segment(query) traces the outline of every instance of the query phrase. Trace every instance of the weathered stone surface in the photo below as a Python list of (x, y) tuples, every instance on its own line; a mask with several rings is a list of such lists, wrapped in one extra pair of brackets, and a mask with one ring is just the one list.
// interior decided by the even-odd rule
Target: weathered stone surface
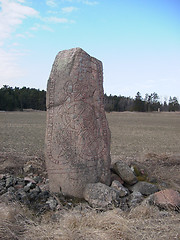
[(120, 201), (119, 191), (118, 191), (115, 189), (107, 186), (107, 185), (100, 183), (93, 183), (91, 184), (87, 184), (84, 190), (84, 191), (83, 195), (85, 200), (93, 207), (99, 208), (101, 209), (105, 209), (114, 205), (118, 204)]
[(166, 189), (155, 193), (153, 196), (153, 200), (154, 204), (161, 208), (167, 209), (171, 209), (178, 210), (179, 212), (180, 206), (180, 194), (176, 191), (172, 189)]
[(146, 181), (150, 180), (148, 178), (148, 173), (144, 166), (144, 164), (135, 162), (131, 163), (130, 167), (133, 172), (137, 178), (139, 182), (140, 181)]
[(119, 183), (124, 184), (124, 182), (117, 174), (113, 173), (111, 173), (111, 183), (115, 180), (121, 182)]
[(117, 162), (113, 165), (113, 169), (120, 177), (124, 182), (130, 185), (132, 185), (136, 183), (137, 181), (137, 179), (130, 167), (125, 163), (123, 161), (119, 161)]
[(54, 197), (49, 197), (48, 201), (46, 201), (46, 204), (48, 204), (51, 210), (55, 210), (57, 205), (59, 204), (57, 203), (56, 199), (52, 198)]
[(150, 183), (144, 182), (139, 182), (137, 183), (130, 188), (132, 191), (139, 192), (144, 195), (147, 196), (159, 191), (158, 187), (155, 185)]
[(84, 189), (87, 183), (100, 182), (110, 185), (110, 133), (104, 110), (103, 99), (103, 82), (102, 63), (98, 60), (92, 57), (80, 48), (76, 48), (59, 52), (54, 62), (48, 83), (47, 90), (47, 118), (46, 141), (46, 163), (49, 177), (50, 189), (53, 192), (59, 192), (61, 190), (65, 195), (69, 195), (82, 198)]
[(115, 180), (114, 180), (111, 185), (111, 187), (117, 190), (118, 192), (119, 190), (119, 193), (120, 197), (124, 197), (124, 196), (128, 195), (129, 192), (128, 189), (123, 186), (119, 181)]
[(140, 192), (136, 191), (135, 191), (130, 195), (128, 203), (129, 205), (129, 207), (135, 207), (144, 200), (143, 196)]

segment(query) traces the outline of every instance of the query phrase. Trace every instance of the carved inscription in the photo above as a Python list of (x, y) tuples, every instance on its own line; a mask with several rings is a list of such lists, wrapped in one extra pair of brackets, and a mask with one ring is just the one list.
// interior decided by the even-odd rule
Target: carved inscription
[[(50, 110), (50, 119), (53, 121), (49, 123), (49, 130), (50, 134), (49, 143), (51, 149), (48, 154), (50, 160), (57, 164), (61, 164), (61, 157), (79, 157), (86, 160), (95, 160), (101, 157), (101, 156), (106, 149), (108, 141), (107, 136), (107, 124), (105, 120), (103, 120), (104, 115), (101, 109), (95, 111), (93, 106), (88, 102), (88, 98), (91, 98), (95, 89), (91, 88), (93, 87), (84, 86), (81, 88), (77, 83), (73, 84), (68, 82), (66, 83), (64, 88), (65, 96), (66, 101), (61, 105), (56, 108), (57, 114), (56, 120), (53, 115), (54, 111)], [(53, 155), (53, 146), (59, 146)], [(98, 122), (102, 123), (102, 127), (98, 125)], [(68, 156), (68, 151), (72, 155)]]
[[(46, 159), (49, 177), (58, 180), (62, 188), (68, 185), (69, 180), (74, 184), (74, 188), (80, 187), (77, 194), (73, 193), (72, 195), (82, 195), (83, 186), (88, 182), (95, 182), (102, 178), (106, 179), (108, 178), (110, 162), (110, 134), (104, 110), (103, 101), (103, 89), (102, 84), (103, 80), (102, 71), (102, 66), (101, 62), (91, 57), (81, 49), (72, 49), (72, 50), (60, 52), (55, 59), (48, 84), (47, 99), (47, 118), (46, 141)], [(66, 183), (63, 182), (66, 178)]]

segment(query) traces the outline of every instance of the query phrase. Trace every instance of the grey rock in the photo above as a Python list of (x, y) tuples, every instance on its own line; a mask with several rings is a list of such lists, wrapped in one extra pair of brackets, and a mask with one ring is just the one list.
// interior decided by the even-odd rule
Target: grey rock
[(27, 186), (31, 189), (34, 189), (36, 186), (36, 184), (32, 182), (30, 182), (25, 186)]
[(0, 188), (3, 187), (7, 186), (6, 185), (6, 183), (5, 179), (1, 179), (0, 182)]
[(8, 188), (8, 192), (12, 194), (14, 194), (15, 190), (15, 188), (11, 186), (11, 187)]
[(50, 196), (50, 192), (48, 191), (41, 191), (39, 194), (39, 198), (42, 199), (44, 199), (46, 202), (47, 200)]
[(25, 204), (29, 204), (29, 200), (27, 195), (25, 191), (23, 189), (19, 189), (15, 194), (16, 195), (16, 199)]
[(138, 181), (137, 178), (131, 169), (127, 164), (122, 161), (119, 161), (114, 164), (112, 169), (117, 173), (124, 182), (130, 185), (132, 185), (136, 183)]
[(57, 205), (58, 205), (57, 201), (55, 201), (57, 200), (52, 197), (50, 197), (46, 202), (46, 204), (48, 204), (51, 210), (55, 210)]
[(144, 206), (150, 206), (154, 204), (154, 196), (153, 195), (155, 194), (152, 194), (146, 197), (145, 198), (142, 202), (141, 205)]
[(3, 179), (5, 179), (5, 174), (0, 174), (0, 181)]
[(4, 194), (7, 190), (5, 189), (7, 188), (0, 188), (0, 195)]
[(15, 181), (15, 180), (12, 176), (8, 176), (6, 179), (6, 188), (7, 188), (14, 185)]
[(30, 190), (30, 186), (27, 184), (24, 188), (25, 193), (26, 192), (29, 192)]
[(120, 200), (120, 198), (119, 191), (118, 191), (115, 189), (107, 186), (107, 185), (100, 183), (94, 183), (90, 184), (87, 184), (84, 190), (84, 191), (83, 195), (85, 200), (93, 207), (103, 209), (110, 208), (119, 204)]
[(34, 190), (39, 193), (41, 192), (41, 190), (39, 186), (36, 186)]
[(26, 167), (25, 165), (23, 169), (25, 173), (27, 173), (33, 171), (33, 166), (31, 164), (27, 164)]
[(39, 176), (34, 177), (33, 180), (37, 183), (35, 184), (39, 183), (42, 183), (43, 181), (43, 179)]
[(156, 185), (146, 182), (139, 182), (137, 183), (130, 188), (133, 192), (136, 191), (134, 192), (139, 192), (143, 195), (148, 196), (160, 190), (158, 188)]
[(124, 197), (124, 196), (128, 195), (129, 192), (128, 189), (123, 186), (119, 181), (115, 180), (114, 180), (111, 185), (111, 187), (117, 190), (118, 192), (119, 190), (119, 193), (120, 197)]
[(36, 201), (39, 197), (39, 192), (34, 189), (30, 191), (27, 196), (29, 197), (27, 198), (31, 201)]
[(137, 191), (135, 191), (130, 195), (128, 205), (129, 203), (129, 207), (135, 207), (144, 200), (144, 199), (143, 195), (139, 192)]
[(4, 194), (6, 191), (6, 183), (4, 179), (1, 179), (0, 182), (0, 195)]
[(25, 192), (29, 192), (30, 190), (35, 188), (36, 186), (36, 184), (32, 182), (29, 182), (26, 186), (25, 184), (24, 190)]
[(119, 206), (118, 206), (121, 210), (126, 211), (130, 210), (129, 209), (129, 205), (128, 200), (129, 202), (129, 196), (126, 196), (120, 199), (120, 201)]
[(124, 181), (116, 174), (111, 172), (111, 183), (115, 180), (121, 182), (119, 183), (124, 184)]
[(17, 185), (24, 187), (25, 186), (25, 182), (24, 179), (18, 178), (17, 179), (16, 185), (19, 186)]
[(30, 177), (25, 177), (24, 180), (26, 184), (30, 182), (36, 184), (36, 182)]

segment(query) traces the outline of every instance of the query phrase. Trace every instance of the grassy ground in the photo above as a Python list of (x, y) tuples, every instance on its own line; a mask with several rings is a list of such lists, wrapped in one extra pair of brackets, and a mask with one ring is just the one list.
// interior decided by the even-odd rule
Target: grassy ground
[[(120, 209), (116, 209), (102, 213), (97, 213), (93, 210), (82, 211), (78, 209), (71, 210), (60, 216), (59, 220), (54, 222), (54, 213), (49, 216), (44, 216), (41, 222), (36, 221), (29, 211), (16, 203), (12, 203), (9, 205), (0, 202), (0, 239), (37, 240), (45, 239), (60, 240), (88, 240), (92, 239), (97, 240), (117, 240), (133, 240), (171, 240), (180, 239), (180, 230), (179, 226), (180, 220), (179, 214), (171, 212), (159, 211), (156, 207), (139, 206), (128, 213), (124, 213)], [(180, 191), (180, 152), (179, 148), (180, 144), (180, 113), (134, 113), (126, 112), (124, 113), (108, 113), (107, 116), (112, 135), (111, 148), (111, 154), (113, 162), (119, 159), (129, 162), (133, 161), (144, 166), (151, 175), (156, 177), (166, 187), (171, 187)], [(16, 171), (27, 161), (34, 159), (37, 161), (44, 161), (45, 112), (0, 112), (0, 156), (1, 172), (6, 171), (10, 167)]]
[[(163, 154), (179, 154), (180, 139), (179, 135), (180, 131), (180, 113), (136, 113), (130, 112), (118, 113), (112, 112), (114, 113), (107, 113), (107, 117), (112, 135), (111, 148), (111, 153), (112, 157), (119, 156), (126, 159), (131, 158), (136, 158), (148, 153)], [(45, 136), (46, 112), (0, 112), (0, 144), (1, 148), (0, 151), (17, 154), (35, 155), (39, 156), (44, 154), (44, 140)]]
[(140, 158), (144, 155), (149, 153), (160, 154), (179, 154), (180, 152), (179, 148), (180, 144), (180, 113), (137, 113), (131, 112), (117, 113), (113, 112), (108, 114), (107, 115), (108, 120), (112, 136), (111, 151), (112, 158), (119, 157), (120, 156), (125, 159), (134, 159)]
[(15, 154), (19, 155), (24, 154), (28, 156), (36, 156), (34, 155), (40, 156), (44, 155), (44, 146), (46, 114), (45, 112), (0, 112), (0, 140), (1, 152), (6, 152), (10, 154)]
[(104, 212), (98, 213), (94, 210), (81, 211), (74, 209), (66, 212), (56, 221), (53, 220), (54, 218), (49, 219), (44, 217), (43, 221), (39, 222), (32, 220), (29, 212), (16, 203), (8, 206), (0, 203), (0, 216), (1, 220), (0, 225), (0, 239), (5, 240), (80, 240), (153, 240), (179, 240), (180, 234), (179, 222), (180, 220), (179, 215), (172, 212), (159, 211), (156, 207), (138, 206), (128, 213), (123, 212), (119, 209), (115, 209)]

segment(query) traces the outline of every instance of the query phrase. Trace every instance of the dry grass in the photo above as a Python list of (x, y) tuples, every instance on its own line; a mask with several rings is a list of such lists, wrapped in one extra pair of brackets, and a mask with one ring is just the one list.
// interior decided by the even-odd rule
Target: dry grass
[(42, 223), (38, 223), (31, 220), (27, 220), (26, 216), (17, 219), (19, 214), (9, 205), (9, 209), (5, 208), (0, 212), (0, 216), (2, 220), (0, 226), (0, 235), (1, 239), (23, 240), (133, 240), (167, 240), (171, 239), (172, 240), (179, 239), (180, 235), (179, 220), (180, 222), (179, 215), (173, 213), (161, 212), (154, 207), (140, 206), (134, 209), (129, 213), (123, 213), (120, 209), (115, 209), (107, 212), (97, 213), (93, 210), (85, 212), (76, 211), (75, 209), (65, 213), (57, 222), (51, 223), (49, 221)]
[(12, 155), (40, 156), (44, 155), (44, 144), (45, 132), (46, 112), (0, 112), (0, 140), (1, 152), (5, 152)]
[(19, 205), (18, 203), (12, 203), (8, 205), (2, 202), (1, 204), (0, 202), (0, 220), (1, 218), (0, 225), (0, 239), (5, 240), (17, 240), (24, 239), (24, 236), (26, 232), (26, 225), (25, 221), (26, 217), (21, 213), (23, 213), (22, 209)]
[[(180, 140), (179, 135), (180, 117), (180, 113), (140, 113), (128, 112), (118, 113), (114, 112), (112, 113), (107, 113), (107, 117), (112, 135), (111, 148), (111, 154), (113, 159), (117, 158), (130, 159), (135, 159), (149, 153), (162, 154), (180, 154), (179, 150)], [(0, 152), (4, 152), (12, 154), (21, 154), (31, 156), (44, 156), (44, 140), (45, 136), (46, 112), (0, 112), (0, 143), (1, 147)]]
[[(44, 215), (41, 222), (38, 222), (39, 219), (33, 219), (31, 215), (24, 207), (20, 206), (15, 203), (11, 205), (6, 205), (0, 202), (0, 239), (25, 240), (99, 240), (122, 240), (171, 240), (180, 239), (180, 219), (179, 214), (171, 212), (163, 212), (154, 207), (148, 207), (145, 205), (141, 205), (134, 209), (129, 213), (124, 213), (119, 209), (115, 209), (110, 211), (99, 213), (93, 210), (81, 211), (76, 209), (68, 211), (64, 213), (58, 212), (60, 216), (56, 222), (53, 222), (54, 217)], [(180, 153), (179, 149), (180, 143), (179, 133), (180, 119), (180, 113), (109, 113), (107, 116), (112, 134), (111, 153), (113, 161), (121, 159), (128, 162), (135, 161), (143, 165), (150, 173), (161, 181), (165, 182), (175, 189), (180, 190)], [(12, 168), (23, 166), (25, 161), (35, 159), (43, 161), (44, 155), (45, 117), (45, 112), (8, 112), (4, 113), (0, 112), (0, 158), (1, 168), (7, 169), (8, 165)]]
[(163, 154), (172, 154), (180, 153), (179, 149), (180, 141), (179, 133), (180, 127), (180, 113), (142, 113), (128, 112), (118, 113), (112, 112), (114, 113), (108, 113), (107, 116), (112, 136), (111, 153), (113, 158), (120, 157), (124, 159), (135, 159), (140, 157), (148, 153)]

